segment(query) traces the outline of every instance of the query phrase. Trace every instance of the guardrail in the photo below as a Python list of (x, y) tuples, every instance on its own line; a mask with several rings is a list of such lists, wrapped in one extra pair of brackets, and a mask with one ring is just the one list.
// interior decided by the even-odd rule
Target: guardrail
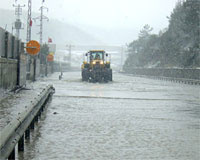
[[(135, 76), (144, 78), (148, 78), (158, 80), (162, 80), (169, 81), (177, 83), (181, 83), (195, 85), (200, 85), (200, 80), (191, 79), (179, 78), (166, 77), (160, 76), (152, 76), (138, 75), (134, 75)], [(134, 74), (130, 74), (132, 75)]]
[(153, 79), (163, 80), (170, 81), (178, 83), (190, 84), (195, 85), (200, 85), (200, 80), (192, 79), (179, 78), (165, 77), (149, 77)]
[(126, 71), (122, 73), (126, 73), (141, 77), (164, 80), (176, 82), (180, 83), (193, 84), (199, 85), (200, 83), (200, 69), (196, 69), (188, 68), (184, 69), (162, 68), (134, 68), (130, 69), (126, 69)]
[(15, 159), (15, 147), (18, 142), (18, 150), (20, 151), (24, 151), (24, 136), (27, 140), (30, 136), (30, 129), (34, 129), (34, 123), (38, 121), (38, 117), (40, 117), (41, 113), (43, 110), (49, 98), (54, 92), (55, 90), (52, 85), (50, 85), (46, 87), (48, 88), (43, 89), (38, 96), (34, 101), (30, 107), (26, 106), (26, 110), (24, 112), (20, 113), (18, 117), (6, 126), (0, 133), (1, 138), (0, 145), (0, 160), (6, 160), (4, 159), (13, 160)]

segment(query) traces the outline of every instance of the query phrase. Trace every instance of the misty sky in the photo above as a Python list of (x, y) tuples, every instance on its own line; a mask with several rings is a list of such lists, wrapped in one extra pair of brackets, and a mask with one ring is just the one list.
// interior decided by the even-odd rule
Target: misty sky
[[(49, 12), (45, 14), (51, 18), (55, 18), (60, 20), (77, 26), (88, 32), (94, 33), (98, 37), (98, 30), (107, 30), (115, 31), (113, 33), (133, 30), (134, 32), (138, 32), (146, 24), (148, 24), (154, 28), (154, 32), (156, 33), (160, 30), (166, 28), (168, 25), (168, 19), (165, 17), (169, 16), (175, 6), (177, 0), (45, 0), (44, 5), (49, 8)], [(14, 0), (0, 0), (0, 8), (9, 9), (13, 9), (12, 4), (16, 1)], [(39, 8), (41, 4), (42, 0), (32, 0), (34, 12), (39, 12)], [(21, 4), (27, 4), (27, 0), (17, 0)]]

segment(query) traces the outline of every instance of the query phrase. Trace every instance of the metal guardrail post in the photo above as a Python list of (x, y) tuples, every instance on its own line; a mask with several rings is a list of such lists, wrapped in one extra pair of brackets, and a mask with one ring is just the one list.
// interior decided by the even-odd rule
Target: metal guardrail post
[(38, 113), (35, 117), (35, 122), (38, 122)]
[(18, 151), (24, 151), (24, 136), (23, 134), (18, 143)]
[(8, 160), (15, 160), (15, 148), (14, 148), (8, 158)]
[(25, 139), (30, 139), (30, 127), (28, 127), (25, 132)]
[(30, 129), (34, 130), (34, 119), (33, 119), (30, 125)]
[(41, 110), (40, 108), (38, 115), (39, 119), (41, 116)]

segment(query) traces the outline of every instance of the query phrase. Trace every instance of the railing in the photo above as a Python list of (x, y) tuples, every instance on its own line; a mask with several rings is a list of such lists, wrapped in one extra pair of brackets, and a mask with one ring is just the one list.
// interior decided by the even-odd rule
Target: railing
[(199, 85), (200, 83), (200, 69), (195, 69), (189, 68), (185, 69), (171, 68), (131, 68), (133, 69), (128, 69), (124, 72), (127, 73), (139, 76), (141, 77), (141, 76), (145, 77), (144, 76), (149, 78), (156, 79), (166, 80), (170, 81), (179, 82), (190, 84), (195, 84)]
[(15, 159), (15, 147), (18, 142), (18, 150), (20, 151), (24, 151), (24, 136), (27, 140), (30, 136), (30, 129), (34, 129), (34, 122), (38, 122), (38, 117), (40, 117), (41, 113), (43, 110), (50, 96), (54, 93), (55, 89), (54, 90), (53, 86), (49, 85), (48, 87), (41, 92), (32, 104), (30, 107), (26, 106), (26, 110), (18, 115), (17, 119), (14, 120), (5, 127), (0, 133), (0, 160), (11, 159)]

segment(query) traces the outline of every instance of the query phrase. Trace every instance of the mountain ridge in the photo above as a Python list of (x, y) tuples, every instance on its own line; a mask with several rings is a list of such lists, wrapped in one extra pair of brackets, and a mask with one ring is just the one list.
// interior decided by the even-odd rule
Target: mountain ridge
[[(65, 22), (62, 22), (58, 20), (54, 19), (50, 19), (49, 22), (48, 22), (44, 20), (43, 28), (44, 26), (43, 35), (43, 41), (47, 43), (48, 37), (52, 38), (53, 42), (53, 43), (62, 44), (70, 44), (89, 45), (87, 44), (94, 45), (100, 45), (104, 44), (103, 42), (99, 40), (95, 37), (84, 31), (76, 26), (74, 26)], [(10, 32), (12, 32), (12, 25), (14, 22), (16, 18), (14, 14), (14, 10), (10, 10), (2, 9), (0, 7), (0, 26)], [(26, 41), (26, 24), (27, 12), (23, 10), (23, 14), (21, 16), (21, 21), (24, 23), (23, 26), (24, 29), (20, 31), (21, 35), (20, 38), (24, 41)], [(39, 27), (36, 25), (39, 25), (39, 21), (35, 21), (33, 20), (32, 33), (32, 39), (39, 40), (39, 35), (37, 34), (39, 31)], [(32, 13), (32, 19), (36, 18), (35, 17), (39, 16), (39, 13)], [(15, 30), (13, 33), (15, 34)]]

